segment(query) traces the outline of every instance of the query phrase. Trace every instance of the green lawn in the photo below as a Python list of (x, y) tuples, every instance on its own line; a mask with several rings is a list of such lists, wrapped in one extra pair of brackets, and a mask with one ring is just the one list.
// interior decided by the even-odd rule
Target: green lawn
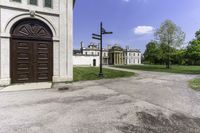
[(190, 81), (189, 80), (190, 87), (195, 90), (200, 91), (200, 78), (196, 78), (198, 79), (194, 79)]
[(200, 74), (200, 66), (184, 66), (172, 65), (170, 69), (166, 69), (165, 65), (124, 65), (122, 66), (115, 66), (113, 67), (123, 68), (130, 69), (139, 70), (148, 71), (163, 72), (175, 73), (188, 74)]
[[(98, 80), (101, 79), (97, 76), (99, 72), (99, 68), (93, 67), (74, 67), (74, 81), (79, 81), (94, 80)], [(130, 72), (119, 71), (115, 70), (107, 69), (103, 69), (104, 77), (104, 79), (111, 79), (116, 78), (129, 77), (134, 75), (134, 73)]]

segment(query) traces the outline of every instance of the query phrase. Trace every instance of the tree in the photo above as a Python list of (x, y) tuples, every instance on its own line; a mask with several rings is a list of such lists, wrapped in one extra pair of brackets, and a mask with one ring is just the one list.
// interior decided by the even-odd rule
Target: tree
[(173, 51), (172, 50), (182, 46), (185, 39), (185, 34), (181, 29), (180, 27), (179, 27), (174, 23), (170, 20), (166, 20), (161, 24), (160, 28), (156, 30), (155, 34), (156, 40), (157, 38), (162, 46), (162, 51), (165, 51), (164, 55), (165, 65), (166, 63), (166, 68), (170, 68), (170, 57)]
[(151, 64), (156, 64), (160, 58), (160, 52), (158, 44), (156, 41), (152, 41), (150, 42), (146, 45), (146, 49), (144, 53), (144, 60), (150, 63)]
[(184, 65), (187, 63), (186, 54), (186, 49), (178, 49), (177, 51), (176, 49), (172, 56), (172, 57), (173, 61), (172, 59), (173, 64)]
[(198, 30), (195, 34), (196, 40), (200, 40), (200, 30)]
[(192, 65), (199, 65), (200, 63), (200, 30), (196, 32), (195, 35), (196, 39), (192, 40), (189, 44), (187, 48), (186, 55), (188, 59), (188, 63)]

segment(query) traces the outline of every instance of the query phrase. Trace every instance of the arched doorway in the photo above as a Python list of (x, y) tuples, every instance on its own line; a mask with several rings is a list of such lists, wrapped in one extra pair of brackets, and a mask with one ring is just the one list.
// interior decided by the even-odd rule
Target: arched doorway
[(35, 19), (23, 19), (18, 22), (12, 27), (11, 32), (10, 48), (11, 58), (11, 82), (14, 83), (18, 83), (39, 82), (52, 81), (53, 71), (53, 48), (52, 33), (50, 29), (46, 24), (39, 20)]

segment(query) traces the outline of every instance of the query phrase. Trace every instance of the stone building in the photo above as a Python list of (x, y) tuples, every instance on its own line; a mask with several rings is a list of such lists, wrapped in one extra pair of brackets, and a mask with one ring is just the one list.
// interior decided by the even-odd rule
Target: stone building
[(129, 49), (129, 47), (126, 47), (126, 49), (124, 49), (124, 63), (128, 65), (141, 64), (141, 59), (142, 61), (141, 57), (142, 59), (142, 55), (140, 51), (141, 50), (135, 49)]
[[(99, 56), (100, 56), (100, 50), (99, 45), (97, 45), (93, 43), (89, 44), (91, 45), (87, 45), (89, 46), (85, 48), (83, 47), (82, 46), (82, 51), (83, 55), (87, 55), (94, 56), (92, 55)], [(108, 49), (103, 48), (102, 57), (103, 66), (104, 65), (108, 65)]]
[(110, 50), (109, 48), (109, 65), (123, 65), (124, 63), (124, 52), (123, 48), (122, 48), (118, 45), (113, 46)]
[(0, 85), (8, 85), (12, 83), (22, 83), (52, 81), (54, 82), (69, 81), (73, 79), (73, 63), (72, 59), (73, 53), (73, 8), (74, 0), (0, 0)]
[[(103, 65), (128, 65), (141, 64), (141, 52), (137, 49), (129, 49), (129, 47), (127, 47), (124, 49), (118, 45), (117, 44), (112, 47), (110, 46), (112, 45), (108, 45), (106, 49), (104, 48), (103, 47), (102, 60)], [(81, 43), (81, 47), (80, 50), (74, 50), (73, 64), (76, 66), (99, 66), (100, 60), (100, 51), (99, 46), (93, 43), (92, 43), (87, 47), (83, 47), (83, 43)]]
[[(81, 41), (81, 45), (80, 50), (74, 50), (74, 55), (73, 60), (74, 58), (73, 62), (74, 66), (99, 66), (100, 64), (100, 52), (99, 45), (98, 45), (94, 43), (90, 43), (87, 47), (83, 47), (83, 43)], [(102, 58), (103, 65), (108, 65), (108, 51), (107, 49), (103, 49)]]

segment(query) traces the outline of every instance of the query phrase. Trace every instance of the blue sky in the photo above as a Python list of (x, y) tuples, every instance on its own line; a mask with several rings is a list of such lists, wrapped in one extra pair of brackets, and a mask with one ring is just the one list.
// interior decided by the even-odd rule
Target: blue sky
[(90, 42), (97, 42), (91, 38), (91, 33), (99, 33), (99, 26), (101, 21), (103, 22), (105, 29), (109, 31), (113, 31), (114, 35), (106, 35), (104, 38), (104, 47), (108, 44), (119, 44), (123, 47), (129, 45), (130, 47), (139, 49), (142, 51), (144, 51), (146, 45), (149, 41), (154, 39), (153, 32), (156, 28), (157, 29), (164, 20), (169, 19), (181, 27), (186, 34), (186, 43), (194, 38), (194, 34), (200, 27), (200, 0), (77, 0), (74, 11), (74, 48), (79, 48), (81, 40), (86, 47)]

